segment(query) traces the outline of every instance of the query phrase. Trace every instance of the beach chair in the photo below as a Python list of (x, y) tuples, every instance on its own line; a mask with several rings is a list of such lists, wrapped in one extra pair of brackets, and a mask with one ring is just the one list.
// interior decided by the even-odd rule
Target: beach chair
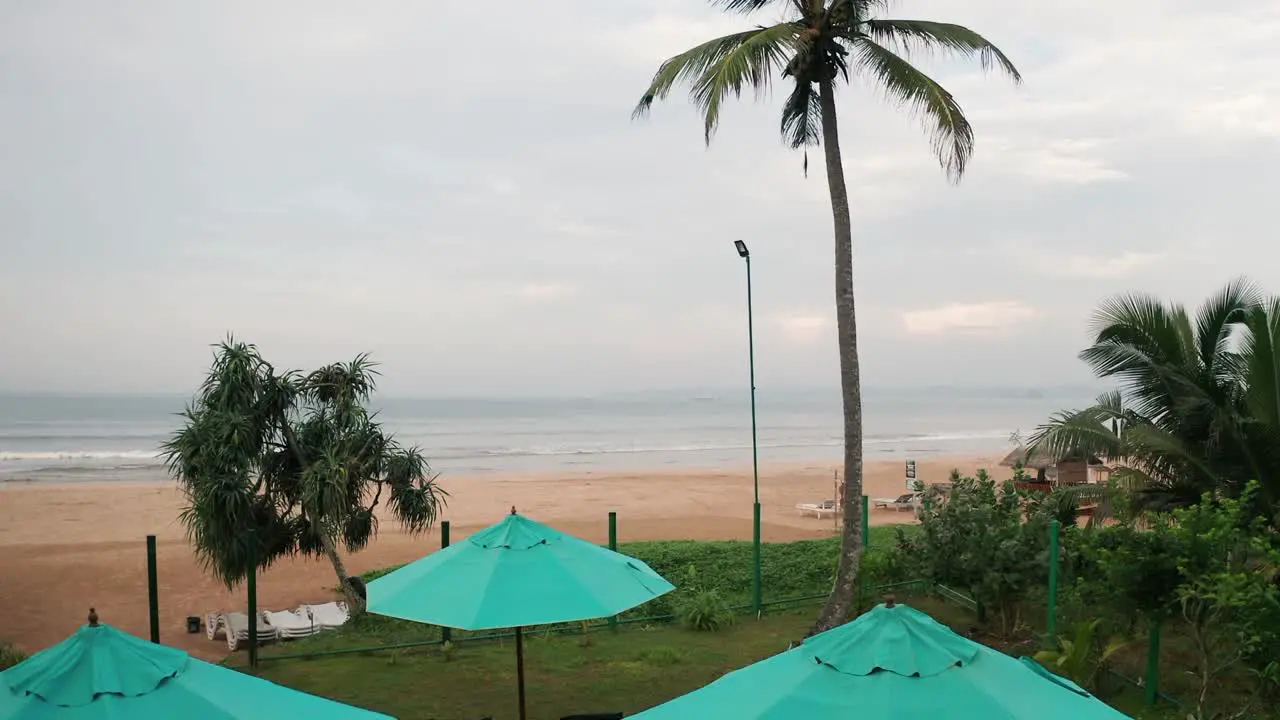
[(323, 630), (339, 628), (347, 622), (349, 615), (347, 605), (343, 602), (331, 602), (317, 605), (301, 605), (296, 612), (301, 616), (308, 617), (316, 627)]
[(800, 503), (795, 506), (800, 515), (804, 516), (809, 515), (813, 515), (820, 519), (826, 516), (832, 516), (840, 514), (840, 508), (834, 500), (827, 500), (819, 503)]
[(894, 499), (880, 498), (873, 499), (873, 507), (879, 508), (892, 509), (896, 511), (914, 509), (918, 503), (919, 493), (909, 493), (900, 496)]
[[(219, 632), (224, 633), (228, 649), (233, 652), (237, 650), (241, 644), (247, 641), (249, 636), (249, 618), (247, 614), (236, 612), (217, 612), (208, 614), (206, 632), (209, 639), (213, 640), (217, 638)], [(264, 619), (260, 618), (257, 628), (257, 639), (260, 644), (280, 638), (279, 630)]]
[(262, 615), (266, 623), (276, 628), (282, 640), (293, 639), (309, 636), (320, 632), (321, 628), (316, 625), (309, 616), (293, 611), (282, 611), (278, 612), (264, 611)]

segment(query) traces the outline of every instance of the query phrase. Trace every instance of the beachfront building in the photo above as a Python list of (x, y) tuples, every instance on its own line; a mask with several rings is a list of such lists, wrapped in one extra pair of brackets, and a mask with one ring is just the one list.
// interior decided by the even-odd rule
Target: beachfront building
[(1030, 452), (1025, 446), (1019, 446), (1010, 452), (999, 464), (1004, 467), (1022, 467), (1035, 476), (1034, 484), (1045, 489), (1057, 486), (1104, 482), (1111, 470), (1097, 457), (1070, 457), (1064, 458), (1054, 457), (1043, 451)]

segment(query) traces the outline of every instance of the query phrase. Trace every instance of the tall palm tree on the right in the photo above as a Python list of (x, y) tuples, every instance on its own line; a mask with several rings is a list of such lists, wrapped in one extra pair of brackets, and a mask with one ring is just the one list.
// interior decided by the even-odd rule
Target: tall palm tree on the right
[(788, 19), (711, 40), (664, 61), (634, 111), (637, 116), (645, 114), (656, 100), (665, 98), (677, 84), (689, 85), (691, 97), (704, 116), (704, 131), (708, 144), (717, 126), (724, 100), (750, 89), (762, 95), (776, 75), (791, 80), (792, 88), (782, 107), (781, 134), (791, 148), (823, 146), (834, 230), (835, 299), (844, 420), (844, 459), (845, 495), (841, 553), (834, 588), (814, 630), (828, 629), (847, 620), (852, 608), (864, 540), (861, 536), (862, 453), (862, 417), (853, 278), (852, 227), (838, 133), (836, 87), (855, 75), (884, 90), (889, 99), (914, 110), (926, 121), (936, 155), (950, 178), (960, 179), (975, 147), (973, 129), (952, 94), (903, 56), (910, 50), (935, 51), (979, 59), (984, 68), (996, 66), (1017, 81), (1021, 75), (1002, 51), (976, 32), (957, 24), (875, 17), (891, 5), (888, 0), (708, 0), (714, 7), (746, 15), (773, 8), (787, 12)]
[(1143, 295), (1122, 295), (1103, 304), (1095, 315), (1095, 343), (1080, 354), (1099, 377), (1119, 380), (1120, 390), (1102, 395), (1093, 407), (1057, 414), (1031, 438), (1031, 447), (1056, 457), (1094, 455), (1112, 458), (1121, 464), (1120, 476), (1144, 507), (1158, 509), (1195, 503), (1206, 491), (1237, 496), (1251, 479), (1260, 482), (1259, 510), (1278, 522), (1280, 507), (1280, 298), (1266, 298), (1249, 282), (1237, 279), (1207, 300), (1193, 317), (1184, 307)]

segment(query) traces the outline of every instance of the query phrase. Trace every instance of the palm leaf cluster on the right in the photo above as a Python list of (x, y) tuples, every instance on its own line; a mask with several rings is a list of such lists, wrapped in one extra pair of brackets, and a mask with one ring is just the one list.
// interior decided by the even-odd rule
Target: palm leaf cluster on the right
[(1194, 504), (1206, 491), (1237, 497), (1251, 480), (1259, 481), (1258, 508), (1279, 521), (1280, 501), (1280, 299), (1264, 297), (1251, 283), (1237, 279), (1206, 301), (1194, 315), (1181, 306), (1143, 295), (1125, 295), (1107, 302), (1096, 312), (1094, 344), (1080, 354), (1099, 377), (1117, 380), (1121, 389), (1101, 396), (1092, 407), (1058, 414), (1036, 432), (1031, 445), (1053, 456), (1096, 455), (1111, 458), (1123, 466), (1121, 475), (1149, 508)]

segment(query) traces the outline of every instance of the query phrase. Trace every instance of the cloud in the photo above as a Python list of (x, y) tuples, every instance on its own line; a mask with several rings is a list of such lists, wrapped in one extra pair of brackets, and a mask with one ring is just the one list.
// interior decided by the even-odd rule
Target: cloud
[(1061, 276), (1097, 279), (1113, 279), (1129, 277), (1139, 271), (1160, 263), (1166, 259), (1165, 253), (1137, 252), (1128, 251), (1112, 257), (1093, 257), (1077, 255), (1068, 256), (1058, 261), (1049, 263), (1044, 267), (1047, 273)]
[(1060, 139), (1002, 148), (996, 151), (1010, 166), (1008, 172), (1040, 182), (1048, 183), (1081, 184), (1127, 179), (1127, 174), (1112, 166), (1102, 151), (1104, 143), (1097, 139)]
[(1189, 131), (1211, 135), (1218, 135), (1237, 138), (1255, 136), (1261, 138), (1280, 138), (1280, 100), (1257, 93), (1246, 93), (1204, 103), (1188, 111), (1184, 121)]
[(805, 344), (829, 339), (834, 332), (834, 325), (826, 316), (814, 314), (792, 314), (788, 315), (776, 315), (771, 318), (771, 322), (781, 331), (783, 337), (792, 343)]
[(904, 330), (909, 336), (936, 336), (954, 334), (996, 335), (1006, 333), (1039, 314), (1036, 309), (1014, 300), (971, 304), (953, 303), (934, 308), (905, 312), (902, 316)]
[[(564, 0), (493, 8), (477, 3), (222, 2), (210, 4), (123, 0), (124, 5), (44, 0), (11, 5), (0, 25), (0, 94), (21, 110), (0, 120), (0, 326), (13, 329), (0, 362), (0, 388), (187, 390), (213, 342), (230, 329), (290, 357), (329, 360), (366, 349), (385, 365), (387, 392), (502, 391), (501, 383), (575, 392), (621, 384), (694, 386), (719, 383), (746, 341), (742, 266), (729, 243), (742, 238), (752, 246), (757, 326), (762, 375), (836, 383), (832, 302), (832, 222), (822, 153), (790, 151), (778, 136), (785, 80), (757, 102), (749, 92), (725, 106), (711, 147), (683, 87), (640, 122), (629, 112), (663, 60), (706, 39), (776, 20), (785, 3), (752, 17), (723, 13), (702, 0)], [(967, 25), (995, 41), (1019, 64), (1026, 81), (1018, 87), (944, 53), (915, 60), (956, 96), (975, 129), (975, 155), (962, 184), (946, 181), (919, 120), (859, 79), (838, 91), (842, 152), (853, 222), (861, 349), (869, 385), (944, 373), (956, 384), (1041, 383), (1087, 371), (1075, 358), (1098, 297), (1137, 289), (1193, 304), (1244, 269), (1263, 286), (1280, 291), (1280, 257), (1272, 211), (1280, 164), (1280, 4), (1249, 0), (1086, 0), (1037, 2), (910, 0), (903, 14)], [(429, 32), (431, 28), (478, 29), (503, 53), (474, 54), (474, 32)], [(947, 353), (912, 352), (921, 337), (946, 337)], [(430, 72), (452, 58), (467, 58), (465, 74)], [(93, 347), (93, 372), (69, 369)], [(154, 347), (145, 368), (130, 351)], [(519, 82), (512, 82), (511, 56), (520, 58)]]
[(1064, 253), (1052, 248), (1041, 248), (1033, 241), (1022, 241), (1003, 244), (980, 254), (986, 257), (1016, 258), (1015, 263), (1021, 271), (1052, 278), (1102, 280), (1120, 280), (1132, 278), (1151, 268), (1170, 262), (1176, 256), (1189, 255), (1189, 251), (1171, 248), (1167, 250), (1126, 250), (1112, 255), (1104, 251)]
[(528, 283), (516, 288), (514, 295), (524, 300), (536, 302), (547, 302), (567, 298), (577, 294), (577, 288), (570, 285), (558, 283)]

